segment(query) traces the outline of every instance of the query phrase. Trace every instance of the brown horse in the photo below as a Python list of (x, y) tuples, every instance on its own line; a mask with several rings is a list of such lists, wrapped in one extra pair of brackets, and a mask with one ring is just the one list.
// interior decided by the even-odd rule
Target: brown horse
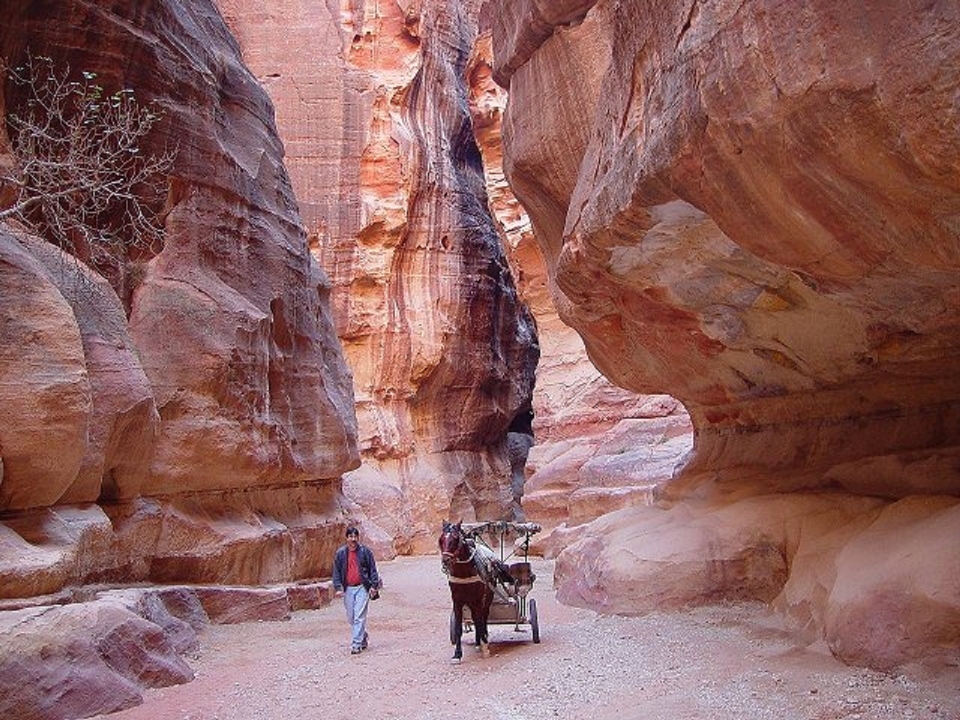
[(448, 577), (453, 605), (453, 612), (451, 622), (451, 641), (455, 648), (452, 662), (459, 663), (462, 657), (461, 637), (463, 630), (463, 606), (469, 607), (475, 630), (476, 644), (485, 657), (489, 657), (488, 638), (488, 616), (494, 596), (494, 589), (479, 575), (475, 560), (476, 547), (462, 534), (461, 523), (454, 524), (445, 522), (438, 542), (443, 568)]

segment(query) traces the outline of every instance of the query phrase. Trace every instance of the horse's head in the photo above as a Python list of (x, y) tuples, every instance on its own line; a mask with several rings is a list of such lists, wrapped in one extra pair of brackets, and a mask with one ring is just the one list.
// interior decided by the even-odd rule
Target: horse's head
[(462, 560), (464, 556), (469, 554), (469, 549), (461, 529), (461, 521), (456, 524), (444, 521), (438, 542), (443, 568), (448, 569), (450, 564), (457, 560)]

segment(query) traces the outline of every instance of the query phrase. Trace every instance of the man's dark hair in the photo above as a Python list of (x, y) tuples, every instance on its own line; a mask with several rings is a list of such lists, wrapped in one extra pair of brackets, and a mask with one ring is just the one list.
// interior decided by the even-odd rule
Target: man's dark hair
[(346, 530), (346, 537), (355, 536), (359, 537), (359, 531), (357, 527), (353, 526), (349, 526)]

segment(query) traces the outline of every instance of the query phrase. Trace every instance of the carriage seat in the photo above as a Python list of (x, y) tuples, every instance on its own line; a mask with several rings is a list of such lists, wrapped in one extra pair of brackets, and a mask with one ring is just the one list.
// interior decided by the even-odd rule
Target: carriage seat
[(518, 595), (525, 596), (532, 587), (536, 577), (532, 570), (531, 563), (527, 562), (516, 562), (509, 565), (509, 571), (511, 576), (514, 580), (516, 591)]

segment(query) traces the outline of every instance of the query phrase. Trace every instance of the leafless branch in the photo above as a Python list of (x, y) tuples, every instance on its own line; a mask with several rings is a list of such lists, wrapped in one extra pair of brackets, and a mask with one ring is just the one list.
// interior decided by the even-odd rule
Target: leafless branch
[(162, 225), (157, 215), (166, 191), (166, 173), (172, 165), (176, 151), (170, 150), (157, 155), (141, 152), (141, 143), (162, 116), (151, 107), (139, 104), (132, 90), (121, 90), (107, 95), (93, 73), (82, 73), (81, 79), (71, 79), (69, 67), (58, 72), (50, 58), (27, 55), (26, 62), (14, 68), (0, 61), (0, 67), (23, 92), (23, 98), (10, 108), (6, 118), (13, 157), (12, 167), (0, 175), (0, 182), (12, 190), (13, 203), (0, 211), (0, 219), (16, 218), (41, 236), (99, 270), (123, 267), (131, 249), (157, 250), (162, 241)]

